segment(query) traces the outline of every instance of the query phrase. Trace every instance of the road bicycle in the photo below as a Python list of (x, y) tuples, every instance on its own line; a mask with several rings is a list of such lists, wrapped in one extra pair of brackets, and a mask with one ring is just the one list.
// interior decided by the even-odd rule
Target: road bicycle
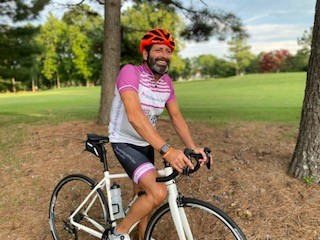
[[(49, 224), (52, 235), (55, 240), (84, 240), (97, 239), (107, 240), (111, 229), (116, 226), (117, 222), (116, 217), (121, 206), (112, 203), (111, 188), (111, 180), (129, 177), (126, 173), (110, 173), (107, 158), (105, 146), (109, 141), (108, 137), (88, 133), (85, 145), (87, 150), (99, 157), (104, 167), (104, 178), (96, 184), (91, 178), (81, 174), (74, 174), (64, 177), (56, 186), (51, 197), (49, 212)], [(185, 197), (179, 192), (176, 183), (179, 173), (164, 161), (164, 168), (158, 171), (162, 176), (155, 181), (166, 182), (168, 193), (167, 201), (153, 213), (148, 222), (144, 239), (147, 240), (159, 240), (163, 239), (168, 240), (199, 240), (230, 239), (245, 240), (246, 238), (242, 231), (237, 225), (228, 215), (218, 208), (211, 204), (198, 199)], [(194, 169), (186, 168), (183, 174), (189, 178), (192, 173), (198, 170), (200, 166), (199, 161), (202, 157), (201, 154), (195, 154), (192, 150), (186, 149), (184, 153), (195, 165)], [(211, 158), (210, 149), (204, 148), (208, 158)], [(127, 209), (124, 212), (129, 209), (136, 196), (128, 205)], [(210, 170), (210, 160), (207, 165)], [(135, 224), (130, 231), (134, 230)]]

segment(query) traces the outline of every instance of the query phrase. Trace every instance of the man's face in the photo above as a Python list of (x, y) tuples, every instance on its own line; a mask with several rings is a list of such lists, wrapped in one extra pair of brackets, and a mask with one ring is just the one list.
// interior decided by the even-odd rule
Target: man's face
[(166, 73), (169, 67), (172, 53), (171, 50), (167, 45), (163, 44), (153, 44), (149, 52), (149, 53), (145, 50), (143, 55), (144, 61), (145, 59), (149, 67), (153, 72), (155, 74), (164, 75), (162, 74)]

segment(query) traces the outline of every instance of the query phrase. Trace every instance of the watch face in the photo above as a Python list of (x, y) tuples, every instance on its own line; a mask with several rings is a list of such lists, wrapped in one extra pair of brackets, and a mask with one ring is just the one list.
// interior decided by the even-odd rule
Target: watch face
[(168, 152), (169, 148), (170, 150), (170, 145), (169, 144), (165, 144), (161, 149), (160, 154), (163, 155)]

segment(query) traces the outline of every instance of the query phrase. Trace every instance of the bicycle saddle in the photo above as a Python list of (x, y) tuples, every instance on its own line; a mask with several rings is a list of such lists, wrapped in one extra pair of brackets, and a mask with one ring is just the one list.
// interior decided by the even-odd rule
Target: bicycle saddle
[(109, 142), (109, 138), (105, 136), (94, 134), (87, 134), (87, 139), (90, 141), (100, 141)]

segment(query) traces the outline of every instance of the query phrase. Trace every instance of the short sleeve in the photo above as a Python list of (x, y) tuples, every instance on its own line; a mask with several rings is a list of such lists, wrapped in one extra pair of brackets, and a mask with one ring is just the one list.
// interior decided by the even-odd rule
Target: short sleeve
[(165, 79), (164, 79), (169, 86), (170, 90), (170, 94), (166, 102), (166, 103), (170, 103), (172, 101), (176, 99), (176, 97), (174, 87), (171, 79), (167, 74)]
[(126, 90), (132, 90), (138, 92), (138, 90), (139, 80), (137, 70), (133, 65), (128, 64), (121, 68), (120, 72), (119, 72), (116, 84), (119, 92), (120, 93)]

